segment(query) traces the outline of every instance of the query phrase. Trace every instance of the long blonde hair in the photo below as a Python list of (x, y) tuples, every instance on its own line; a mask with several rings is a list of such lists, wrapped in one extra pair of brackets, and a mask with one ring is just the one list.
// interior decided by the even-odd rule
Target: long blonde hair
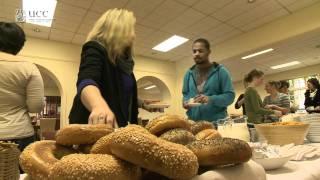
[(113, 64), (115, 64), (116, 58), (126, 53), (130, 53), (130, 55), (133, 55), (133, 38), (135, 35), (134, 27), (136, 20), (132, 12), (124, 9), (120, 9), (114, 8), (116, 9), (111, 9), (105, 12), (95, 23), (92, 29), (89, 33), (86, 41), (97, 41), (103, 45), (106, 49), (108, 53), (109, 58)]

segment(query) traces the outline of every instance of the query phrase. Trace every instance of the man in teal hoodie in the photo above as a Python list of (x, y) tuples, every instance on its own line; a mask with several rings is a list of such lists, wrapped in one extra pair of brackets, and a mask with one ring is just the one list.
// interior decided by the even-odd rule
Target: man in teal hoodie
[[(194, 120), (205, 120), (210, 121), (216, 123), (217, 120), (225, 118), (227, 115), (227, 106), (233, 102), (235, 95), (230, 75), (228, 71), (225, 67), (218, 63), (209, 61), (210, 50), (210, 46), (209, 42), (205, 39), (201, 39), (194, 40), (192, 48), (193, 52), (193, 57), (195, 65), (190, 68), (186, 73), (184, 77), (183, 87), (182, 91), (183, 93), (183, 106), (187, 111), (188, 118)], [(188, 103), (192, 97), (195, 103), (202, 103), (198, 106), (192, 106)]]

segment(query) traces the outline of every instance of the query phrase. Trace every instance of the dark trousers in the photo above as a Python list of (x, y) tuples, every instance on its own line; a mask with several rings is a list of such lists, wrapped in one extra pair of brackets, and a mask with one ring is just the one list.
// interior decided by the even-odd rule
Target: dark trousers
[(22, 152), (27, 146), (35, 141), (35, 137), (34, 135), (32, 136), (20, 139), (15, 139), (9, 141), (16, 143), (17, 145), (18, 143), (18, 149)]

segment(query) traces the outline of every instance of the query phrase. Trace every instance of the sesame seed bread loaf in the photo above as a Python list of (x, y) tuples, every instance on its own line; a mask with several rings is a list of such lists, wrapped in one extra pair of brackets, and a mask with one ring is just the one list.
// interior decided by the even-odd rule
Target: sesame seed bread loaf
[(160, 138), (174, 143), (185, 145), (197, 139), (195, 137), (190, 131), (188, 131), (184, 129), (179, 128), (177, 129), (173, 129), (166, 132), (161, 135)]
[(214, 139), (206, 139), (192, 142), (186, 146), (194, 152), (197, 157), (200, 166), (220, 166), (247, 162), (252, 157), (252, 151), (249, 145), (244, 141), (238, 139), (226, 138), (218, 138)]
[(129, 130), (125, 128), (120, 128), (120, 129), (111, 134), (109, 140), (108, 144), (111, 154), (119, 158), (127, 161), (137, 165), (151, 171), (155, 172), (167, 177), (175, 179), (187, 179), (192, 177), (196, 175), (198, 170), (198, 163), (197, 158), (194, 153), (184, 146), (166, 141), (159, 138), (149, 133), (142, 132)]
[(167, 115), (163, 115), (159, 116), (152, 120), (148, 122), (147, 126), (146, 124), (146, 129), (149, 130), (150, 133), (155, 135), (158, 136), (171, 129), (180, 128), (187, 129), (185, 130), (190, 130), (190, 125), (187, 119), (184, 118), (178, 115), (174, 115), (166, 114)]
[(205, 129), (201, 131), (195, 135), (195, 137), (197, 140), (208, 139), (221, 138), (221, 136), (219, 132), (217, 130), (213, 129)]
[(90, 180), (88, 179), (96, 180), (94, 179), (101, 180), (139, 180), (141, 176), (141, 169), (138, 167), (132, 164), (114, 157), (110, 155), (104, 154), (73, 154), (64, 157), (58, 162), (54, 165), (50, 174), (50, 179), (61, 180), (75, 180), (73, 179), (82, 180)]
[(114, 129), (109, 126), (105, 124), (90, 125), (88, 124), (73, 124), (65, 127), (59, 130), (56, 135), (56, 140), (57, 144), (65, 145), (69, 145), (90, 144), (94, 144), (97, 140), (106, 135), (114, 131)]

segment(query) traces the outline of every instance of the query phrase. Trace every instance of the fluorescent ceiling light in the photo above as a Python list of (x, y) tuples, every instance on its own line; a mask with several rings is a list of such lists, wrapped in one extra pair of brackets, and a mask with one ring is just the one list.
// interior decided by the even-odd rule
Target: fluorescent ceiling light
[(274, 66), (271, 67), (271, 69), (278, 69), (287, 67), (292, 66), (299, 64), (301, 63), (298, 61), (293, 61), (288, 63), (287, 63)]
[(162, 52), (166, 52), (184, 43), (188, 41), (189, 39), (179, 36), (175, 35), (173, 35), (173, 36), (159, 44), (152, 48), (154, 50), (160, 51)]
[(151, 89), (157, 87), (154, 85), (149, 86), (144, 88), (146, 90)]
[(22, 4), (23, 10), (23, 14), (26, 23), (34, 24), (44, 26), (51, 27), (56, 6), (57, 2), (56, 0), (23, 0), (23, 6)]
[(269, 48), (271, 49), (268, 49), (258, 52), (251, 54), (247, 56), (242, 57), (241, 59), (248, 59), (253, 57), (256, 56), (269, 52), (273, 51), (275, 49)]

